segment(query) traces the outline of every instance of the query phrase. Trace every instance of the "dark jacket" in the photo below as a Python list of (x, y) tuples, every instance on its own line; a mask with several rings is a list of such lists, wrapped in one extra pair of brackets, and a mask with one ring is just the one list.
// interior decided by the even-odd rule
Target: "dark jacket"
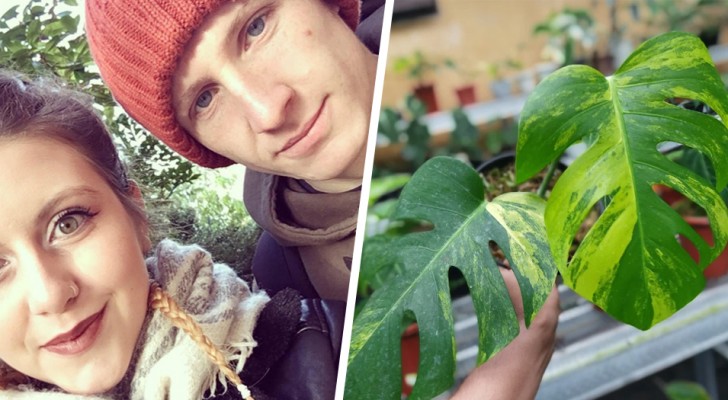
[[(326, 400), (334, 398), (341, 339), (341, 330), (329, 328), (338, 326), (344, 318), (345, 309), (342, 302), (329, 303), (318, 299), (303, 299), (293, 289), (284, 289), (274, 295), (259, 316), (253, 336), (258, 344), (246, 364), (240, 376), (244, 384), (248, 386), (256, 400), (277, 399), (304, 400)], [(218, 400), (240, 400), (240, 395), (232, 386), (227, 391), (210, 398)]]

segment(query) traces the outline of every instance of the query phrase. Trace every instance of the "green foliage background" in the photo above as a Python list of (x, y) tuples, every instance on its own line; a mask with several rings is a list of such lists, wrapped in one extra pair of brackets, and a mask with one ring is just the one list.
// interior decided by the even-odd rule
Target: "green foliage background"
[(118, 149), (130, 168), (130, 175), (142, 186), (147, 208), (157, 229), (153, 240), (168, 236), (184, 243), (197, 243), (211, 252), (216, 261), (228, 263), (244, 275), (249, 275), (249, 263), (260, 232), (245, 210), (242, 201), (242, 193), (236, 199), (222, 193), (232, 186), (232, 179), (197, 167), (171, 151), (125, 113), (114, 101), (110, 93), (102, 81), (90, 54), (88, 44), (80, 23), (80, 8), (75, 0), (29, 0), (25, 6), (13, 6), (3, 12), (0, 22), (0, 68), (12, 69), (33, 76), (54, 76), (93, 96), (95, 105), (115, 139)]

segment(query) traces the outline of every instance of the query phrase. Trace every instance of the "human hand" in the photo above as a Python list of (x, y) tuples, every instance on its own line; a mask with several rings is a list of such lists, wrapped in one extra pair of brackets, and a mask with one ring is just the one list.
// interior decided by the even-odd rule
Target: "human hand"
[(532, 321), (529, 329), (525, 326), (523, 305), (517, 281), (513, 272), (509, 269), (501, 268), (500, 270), (512, 301), (520, 326), (520, 333), (512, 342), (485, 363), (473, 370), (451, 399), (502, 399), (517, 400), (534, 399), (546, 368), (552, 355), (555, 342), (555, 334), (559, 312), (559, 298), (557, 288), (553, 288), (542, 308)]

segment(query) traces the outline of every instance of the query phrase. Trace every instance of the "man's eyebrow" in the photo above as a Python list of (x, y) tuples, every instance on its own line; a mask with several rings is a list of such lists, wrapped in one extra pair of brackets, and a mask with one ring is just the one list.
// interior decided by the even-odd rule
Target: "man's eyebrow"
[(177, 118), (183, 117), (184, 118), (189, 118), (185, 110), (189, 108), (189, 104), (194, 100), (201, 84), (201, 80), (196, 80), (192, 84), (184, 89), (182, 93), (178, 98), (173, 101), (173, 110)]
[[(240, 42), (240, 32), (248, 17), (249, 12), (249, 8), (246, 2), (241, 9), (237, 11), (232, 21), (228, 26), (224, 34), (224, 47), (232, 42), (238, 47), (243, 46)], [(187, 118), (187, 113), (182, 110), (190, 106), (196, 100), (197, 94), (203, 85), (203, 79), (198, 75), (191, 84), (184, 88), (178, 99), (172, 103), (176, 114), (180, 115)]]
[(92, 197), (97, 197), (100, 195), (99, 191), (88, 185), (79, 185), (77, 186), (69, 187), (59, 192), (55, 195), (47, 202), (43, 206), (38, 214), (37, 218), (38, 222), (45, 222), (51, 217), (62, 202), (70, 198), (87, 196)]
[(242, 27), (246, 22), (249, 12), (249, 2), (244, 3), (246, 4), (242, 4), (241, 9), (237, 10), (236, 14), (232, 22), (228, 27), (225, 37), (225, 43), (234, 42), (238, 47), (242, 45), (240, 42), (240, 32), (243, 28)]

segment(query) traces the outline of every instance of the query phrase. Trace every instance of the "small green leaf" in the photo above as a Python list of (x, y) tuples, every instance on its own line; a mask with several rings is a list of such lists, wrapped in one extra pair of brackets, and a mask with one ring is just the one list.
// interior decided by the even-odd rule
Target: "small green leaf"
[(61, 23), (66, 29), (66, 36), (76, 33), (79, 25), (80, 19), (78, 16), (65, 15), (60, 18)]
[(663, 390), (670, 400), (710, 400), (710, 397), (706, 390), (701, 385), (694, 382), (684, 381), (675, 381), (667, 384)]
[(18, 5), (14, 5), (16, 6), (13, 6), (9, 9), (0, 17), (0, 21), (2, 21), (3, 25), (3, 27), (7, 27), (6, 21), (8, 21), (15, 18), (19, 15), (18, 12)]
[(400, 131), (397, 127), (397, 124), (400, 120), (398, 113), (393, 109), (389, 108), (385, 108), (381, 110), (379, 118), (378, 132), (386, 137), (390, 142), (395, 143), (399, 142), (400, 138)]

